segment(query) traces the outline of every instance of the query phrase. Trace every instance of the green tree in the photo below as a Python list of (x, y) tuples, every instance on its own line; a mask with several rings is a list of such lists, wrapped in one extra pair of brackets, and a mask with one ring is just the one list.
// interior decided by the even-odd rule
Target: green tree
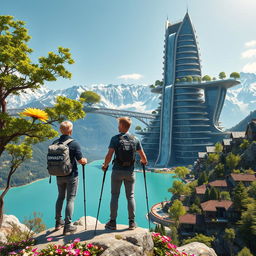
[(232, 153), (229, 153), (226, 157), (225, 162), (226, 160), (226, 165), (230, 170), (234, 169), (239, 165), (241, 158), (239, 155), (236, 155), (231, 152)]
[(252, 183), (250, 187), (248, 192), (251, 197), (255, 199), (256, 199), (256, 181), (252, 182)]
[(215, 152), (218, 153), (222, 153), (223, 149), (223, 145), (222, 144), (218, 142), (218, 143), (215, 144)]
[(168, 193), (169, 192), (178, 197), (182, 195), (186, 195), (186, 196), (190, 195), (191, 192), (189, 187), (187, 186), (182, 182), (178, 180), (175, 180), (173, 183), (172, 187), (168, 189)]
[(174, 225), (170, 225), (170, 235), (168, 234), (172, 239), (172, 243), (176, 245), (177, 246), (179, 246), (180, 243), (179, 238), (178, 230), (176, 226)]
[(233, 252), (233, 244), (235, 239), (236, 233), (235, 235), (235, 230), (232, 228), (227, 228), (225, 229), (224, 238), (227, 242), (229, 246), (230, 256), (234, 255)]
[(231, 200), (231, 197), (229, 192), (227, 191), (221, 191), (220, 194), (220, 199), (223, 200)]
[(137, 126), (136, 125), (135, 130), (138, 131), (142, 130), (141, 126)]
[(219, 192), (215, 187), (211, 187), (210, 192), (210, 200), (218, 200), (219, 198)]
[(4, 198), (10, 187), (11, 178), (23, 161), (32, 157), (32, 145), (55, 137), (58, 133), (52, 128), (51, 124), (68, 119), (73, 121), (85, 116), (83, 106), (80, 102), (62, 97), (58, 97), (54, 108), (46, 108), (45, 111), (37, 110), (28, 110), (23, 112), (28, 116), (33, 118), (29, 118), (22, 116), (14, 117), (10, 115), (7, 110), (6, 98), (12, 95), (19, 95), (25, 92), (26, 89), (36, 90), (47, 81), (55, 81), (58, 77), (71, 78), (71, 74), (65, 67), (65, 65), (74, 63), (68, 48), (59, 47), (57, 53), (51, 52), (45, 57), (40, 57), (37, 63), (32, 63), (30, 56), (33, 50), (28, 45), (30, 37), (23, 21), (17, 21), (11, 16), (0, 16), (0, 112), (0, 156), (6, 150), (10, 157), (11, 161), (7, 183), (0, 197), (0, 226), (1, 228), (3, 217)]
[(242, 210), (246, 208), (246, 200), (248, 196), (247, 190), (243, 184), (241, 181), (235, 188), (234, 190), (234, 194), (233, 199), (235, 209), (241, 212)]
[(217, 179), (218, 178), (223, 178), (225, 176), (225, 172), (224, 165), (225, 164), (219, 163), (214, 167), (214, 173)]
[(184, 215), (186, 214), (186, 210), (181, 201), (179, 200), (174, 200), (174, 201), (170, 207), (168, 211), (169, 215), (172, 220), (174, 220), (176, 228), (177, 227), (179, 226), (179, 218)]
[(250, 144), (250, 142), (248, 140), (244, 139), (243, 141), (239, 146), (240, 149), (245, 150), (247, 149)]
[(203, 243), (209, 247), (213, 246), (211, 245), (212, 243), (215, 239), (215, 237), (213, 236), (206, 236), (202, 234), (197, 234), (192, 238), (190, 238), (182, 241), (182, 243), (183, 245), (194, 242), (198, 242)]
[(198, 78), (199, 77), (193, 76), (193, 80), (194, 82), (198, 82), (199, 81)]
[(175, 80), (177, 84), (178, 83), (180, 82), (180, 79), (177, 79)]
[(182, 77), (184, 78), (181, 78), (181, 82), (186, 82), (187, 81), (186, 77)]
[(247, 205), (247, 210), (242, 212), (241, 218), (239, 222), (238, 221), (239, 227), (239, 232), (240, 236), (243, 240), (248, 246), (250, 248), (254, 248), (255, 251), (256, 249), (255, 243), (256, 235), (256, 204), (254, 201), (254, 203)]
[(201, 173), (198, 179), (198, 186), (202, 185), (206, 183), (208, 183), (208, 177), (205, 171)]
[(193, 214), (201, 214), (202, 212), (201, 208), (197, 205), (194, 203), (189, 207), (189, 212)]
[(220, 155), (217, 153), (211, 153), (208, 155), (207, 162), (210, 164), (215, 164), (219, 163), (220, 159)]
[(230, 74), (230, 78), (239, 79), (240, 78), (240, 74), (237, 72), (233, 72)]
[(226, 76), (225, 72), (220, 72), (219, 75), (219, 79), (225, 79), (226, 77)]
[(178, 178), (183, 179), (187, 176), (186, 175), (190, 173), (190, 170), (187, 168), (183, 166), (179, 166), (181, 167), (176, 167), (174, 170), (175, 173)]
[(245, 247), (236, 255), (239, 256), (253, 256), (253, 255), (250, 250), (246, 247)]
[(186, 77), (187, 81), (188, 82), (192, 82), (193, 81), (193, 77), (192, 76), (188, 76)]
[(81, 93), (80, 97), (80, 101), (83, 103), (85, 103), (89, 106), (93, 106), (92, 105), (97, 103), (100, 102), (101, 97), (96, 93), (92, 91), (86, 91), (82, 93)]
[(202, 81), (211, 81), (211, 77), (209, 75), (205, 75), (204, 77), (203, 75)]
[(207, 187), (205, 194), (205, 199), (206, 201), (210, 200), (210, 189)]
[(163, 81), (157, 80), (155, 82), (155, 86), (162, 86), (163, 85)]

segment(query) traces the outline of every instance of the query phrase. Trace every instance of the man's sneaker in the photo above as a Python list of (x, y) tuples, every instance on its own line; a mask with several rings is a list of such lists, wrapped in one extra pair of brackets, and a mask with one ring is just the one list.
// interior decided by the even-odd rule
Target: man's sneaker
[(64, 226), (63, 235), (67, 235), (68, 233), (72, 234), (75, 233), (76, 229), (77, 231), (77, 227), (71, 224), (66, 225)]
[(135, 222), (133, 221), (135, 220), (129, 220), (129, 228), (127, 229), (132, 230), (136, 229), (137, 226)]
[(55, 227), (55, 231), (59, 230), (64, 226), (65, 222), (61, 219), (62, 220), (56, 221)]
[(111, 220), (105, 224), (105, 228), (108, 229), (112, 230), (116, 230), (116, 221), (115, 220)]

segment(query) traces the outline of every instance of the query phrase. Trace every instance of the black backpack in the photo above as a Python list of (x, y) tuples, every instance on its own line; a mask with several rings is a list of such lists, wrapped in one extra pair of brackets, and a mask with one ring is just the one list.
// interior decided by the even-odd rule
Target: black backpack
[(135, 138), (134, 136), (125, 134), (126, 135), (120, 135), (119, 138), (119, 142), (118, 146), (115, 150), (115, 163), (116, 163), (121, 166), (125, 167), (129, 167), (133, 165), (135, 161), (136, 149), (136, 143)]

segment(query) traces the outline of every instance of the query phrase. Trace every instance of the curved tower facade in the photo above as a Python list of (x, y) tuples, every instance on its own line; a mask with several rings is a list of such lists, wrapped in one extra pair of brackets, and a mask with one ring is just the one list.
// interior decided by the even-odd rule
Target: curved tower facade
[(166, 27), (164, 57), (163, 86), (152, 90), (154, 92), (160, 94), (161, 104), (157, 112), (155, 120), (151, 122), (147, 132), (143, 134), (142, 144), (151, 164), (160, 167), (171, 167), (169, 166), (192, 164), (197, 158), (198, 152), (205, 151), (205, 147), (212, 145), (223, 138), (225, 134), (219, 126), (219, 119), (226, 95), (227, 88), (240, 83), (232, 79), (208, 82), (201, 82), (201, 68), (198, 47), (194, 29), (188, 13), (184, 17), (183, 21), (172, 25), (168, 21)]

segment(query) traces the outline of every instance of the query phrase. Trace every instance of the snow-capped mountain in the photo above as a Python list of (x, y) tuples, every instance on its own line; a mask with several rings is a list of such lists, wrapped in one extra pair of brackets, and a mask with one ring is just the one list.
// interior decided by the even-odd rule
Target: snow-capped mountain
[(101, 101), (98, 106), (107, 108), (118, 109), (122, 109), (149, 113), (158, 107), (159, 99), (159, 95), (153, 94), (148, 86), (140, 85), (116, 85), (108, 84), (110, 85), (98, 84), (100, 85), (80, 86), (74, 86), (66, 89), (56, 90), (50, 90), (46, 87), (42, 87), (41, 89), (34, 93), (27, 91), (27, 93), (19, 96), (12, 96), (8, 98), (7, 103), (10, 108), (31, 107), (35, 107), (40, 108), (53, 105), (56, 97), (60, 95), (68, 97), (74, 99), (78, 99), (80, 94), (86, 90), (91, 90), (95, 92), (101, 96)]
[(244, 118), (250, 114), (250, 112), (256, 110), (256, 74), (250, 73), (241, 73), (241, 84), (232, 88), (228, 89), (224, 106), (220, 119), (220, 120), (225, 128), (229, 128), (234, 126), (238, 123)]
[[(40, 108), (54, 104), (55, 98), (60, 95), (62, 95), (76, 100), (82, 92), (86, 90), (93, 90), (101, 96), (101, 101), (97, 106), (115, 109), (121, 109), (149, 113), (157, 108), (160, 101), (159, 99), (159, 95), (151, 93), (149, 86), (141, 85), (127, 85), (123, 84), (119, 85), (115, 85), (111, 84), (107, 85), (101, 84), (94, 84), (96, 85), (82, 86), (74, 86), (66, 89), (56, 90), (51, 90), (46, 87), (42, 87), (34, 92), (28, 90), (26, 94), (22, 94), (19, 96), (12, 96), (8, 98), (8, 104), (9, 108), (34, 107)], [(234, 126), (253, 111), (256, 110), (256, 74), (246, 73), (241, 73), (241, 84), (232, 88), (228, 89), (225, 102), (220, 120), (225, 128), (229, 128)]]

